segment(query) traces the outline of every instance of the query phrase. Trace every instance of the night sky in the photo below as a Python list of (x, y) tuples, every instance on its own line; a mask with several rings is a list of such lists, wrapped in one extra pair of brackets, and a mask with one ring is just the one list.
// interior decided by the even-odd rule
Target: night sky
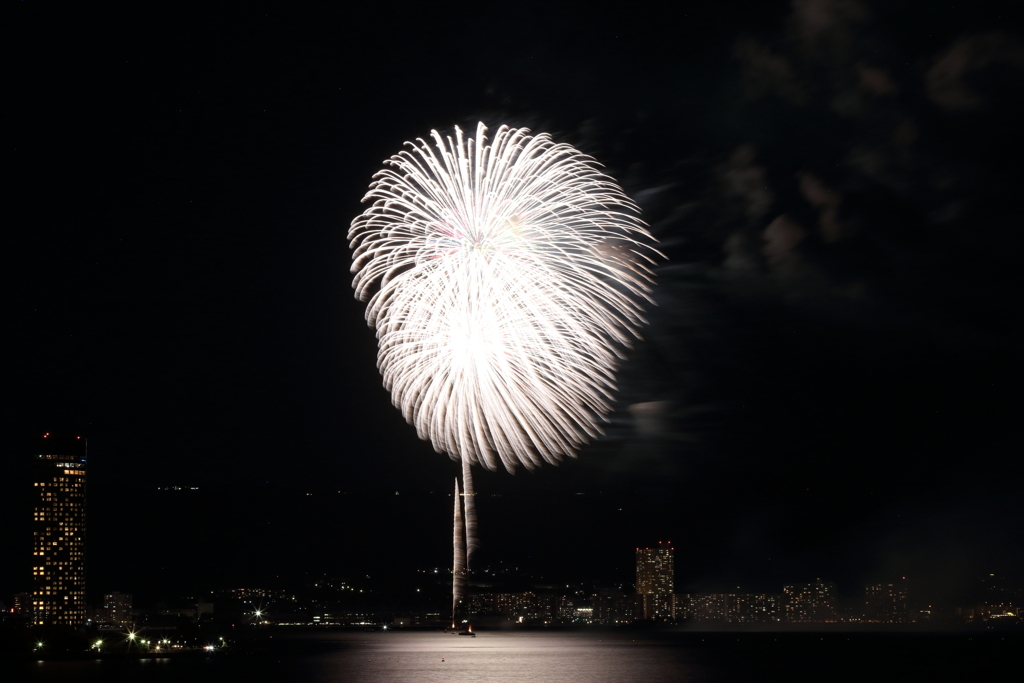
[(222, 7), (15, 4), (5, 9), (5, 215), (0, 252), (3, 285), (0, 519), (3, 523), (0, 600), (30, 586), (31, 456), (43, 431), (89, 438), (89, 600), (114, 589), (149, 597), (210, 588), (294, 583), (313, 573), (392, 576), (450, 563), (451, 486), (458, 465), (419, 440), (391, 404), (376, 369), (376, 340), (352, 294), (346, 232), (374, 171), (408, 139), (482, 120), (546, 131), (596, 157), (638, 203), (666, 255), (645, 337), (621, 370), (618, 403), (605, 437), (562, 467), (478, 476), (483, 562), (559, 579), (631, 582), (634, 547), (673, 540), (679, 589), (779, 589), (784, 581), (830, 578), (851, 594), (864, 582), (907, 576), (921, 598), (968, 599), (979, 573), (999, 572), (1024, 585), (1021, 278), (1024, 183), (1024, 7), (1015, 2), (720, 1), (659, 6), (630, 2), (606, 12), (527, 3), (444, 6), (305, 9), (265, 2)]

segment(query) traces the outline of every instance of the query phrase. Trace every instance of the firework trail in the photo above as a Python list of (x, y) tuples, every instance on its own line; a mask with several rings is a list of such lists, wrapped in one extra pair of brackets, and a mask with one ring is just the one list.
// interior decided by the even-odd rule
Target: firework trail
[(613, 180), (599, 171), (596, 162), (569, 145), (554, 143), (548, 135), (501, 126), (489, 142), (482, 123), (473, 138), (455, 128), (454, 139), (432, 132), (433, 145), (421, 139), (388, 160), (363, 199), (374, 203), (352, 222), (349, 232), (356, 296), (368, 302), (366, 317), (379, 339), (378, 365), (396, 406), (439, 453), (492, 469), (555, 463), (600, 433), (599, 423), (610, 413), (615, 369), (644, 322), (643, 307), (649, 300), (655, 251), (636, 207)]
[(462, 599), (465, 591), (466, 575), (466, 546), (463, 539), (463, 529), (462, 506), (460, 495), (458, 479), (456, 478), (455, 482), (454, 507), (454, 524), (453, 547), (454, 554), (453, 567), (453, 591), (452, 614), (452, 627), (456, 627), (456, 616), (458, 604)]
[(475, 490), (471, 470), (468, 459), (462, 459), (463, 481), (463, 494), (465, 513), (466, 543), (466, 552), (465, 563), (467, 575), (472, 564), (473, 556), (479, 545), (477, 530), (477, 516), (475, 502)]

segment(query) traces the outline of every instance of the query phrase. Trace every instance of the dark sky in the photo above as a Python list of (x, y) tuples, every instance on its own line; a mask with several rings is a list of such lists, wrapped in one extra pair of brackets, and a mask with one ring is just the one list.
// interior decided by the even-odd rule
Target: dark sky
[[(0, 259), (3, 276), (0, 514), (4, 524), (0, 600), (28, 586), (30, 459), (42, 431), (84, 434), (90, 445), (90, 594), (121, 589), (143, 594), (289, 579), (310, 572), (405, 571), (449, 562), (450, 485), (458, 468), (417, 438), (392, 405), (375, 368), (375, 339), (351, 293), (346, 231), (374, 171), (406, 140), (457, 124), (525, 125), (592, 153), (640, 204), (666, 254), (647, 334), (621, 372), (619, 403), (606, 437), (560, 468), (480, 475), (482, 559), (580, 579), (631, 580), (632, 548), (670, 538), (677, 546), (677, 583), (688, 590), (736, 585), (776, 591), (783, 581), (830, 577), (851, 593), (864, 581), (908, 575), (923, 596), (965, 596), (980, 572), (1000, 572), (1023, 584), (1021, 338), (1024, 56), (1019, 2), (718, 1), (657, 8), (630, 2), (613, 11), (553, 9), (549, 3), (347, 10), (250, 3), (231, 9), (143, 5), (132, 8), (19, 3), (4, 10), (6, 192)], [(158, 492), (172, 485), (198, 486), (197, 494)]]

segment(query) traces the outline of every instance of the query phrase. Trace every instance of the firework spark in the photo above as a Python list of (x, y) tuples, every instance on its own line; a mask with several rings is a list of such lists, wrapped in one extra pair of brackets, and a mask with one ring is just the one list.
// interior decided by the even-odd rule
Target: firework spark
[(554, 143), (549, 136), (501, 126), (490, 141), (482, 123), (473, 138), (456, 128), (453, 139), (432, 131), (433, 145), (420, 138), (386, 162), (363, 199), (374, 203), (355, 219), (349, 231), (356, 297), (368, 302), (366, 320), (378, 331), (378, 366), (397, 407), (438, 452), (492, 469), (555, 463), (600, 433), (599, 425), (610, 412), (615, 369), (643, 324), (656, 252), (636, 206), (612, 179), (599, 171), (595, 161), (569, 145)]

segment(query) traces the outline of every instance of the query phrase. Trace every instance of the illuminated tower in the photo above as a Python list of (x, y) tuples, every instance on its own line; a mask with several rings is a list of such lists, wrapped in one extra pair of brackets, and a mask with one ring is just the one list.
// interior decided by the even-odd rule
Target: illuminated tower
[(39, 441), (34, 486), (36, 494), (33, 528), (33, 624), (79, 627), (85, 623), (85, 523), (86, 463), (87, 457), (86, 438), (57, 438), (47, 434)]
[(659, 547), (655, 549), (648, 548), (636, 550), (637, 570), (637, 593), (642, 596), (644, 619), (662, 621), (675, 620), (674, 581), (674, 550), (669, 543), (659, 541)]
[(870, 584), (865, 587), (865, 621), (881, 623), (905, 623), (909, 621), (907, 601), (907, 586), (905, 576), (899, 580), (891, 583)]

